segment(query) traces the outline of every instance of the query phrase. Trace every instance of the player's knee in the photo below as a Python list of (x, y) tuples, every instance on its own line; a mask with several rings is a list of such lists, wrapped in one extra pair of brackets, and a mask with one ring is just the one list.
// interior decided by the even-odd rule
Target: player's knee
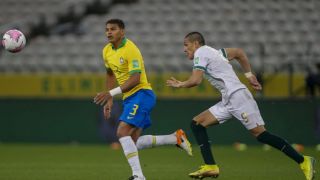
[(192, 118), (192, 122), (193, 121), (198, 123), (200, 120), (199, 121), (199, 116), (196, 116)]
[(257, 138), (259, 136), (265, 132), (267, 130), (263, 127), (265, 126), (258, 126), (258, 127), (251, 129), (250, 132), (253, 136)]
[(121, 128), (118, 128), (117, 133), (117, 137), (120, 138), (127, 136), (130, 136), (129, 132)]
[(267, 139), (270, 139), (270, 136), (273, 136), (267, 131), (265, 131), (256, 136), (256, 138), (259, 142), (264, 143), (265, 143), (269, 140)]
[(124, 137), (122, 133), (118, 130), (116, 134), (119, 139), (123, 137)]
[(192, 120), (190, 126), (193, 132), (197, 131), (201, 131), (202, 130), (206, 128), (204, 127), (200, 124), (194, 120)]
[(193, 119), (190, 124), (190, 127), (193, 131), (196, 127), (195, 128), (196, 125), (196, 121)]
[(197, 125), (198, 124), (204, 127), (207, 127), (207, 125), (209, 122), (209, 120), (204, 116), (195, 116), (193, 119), (194, 123), (195, 121)]

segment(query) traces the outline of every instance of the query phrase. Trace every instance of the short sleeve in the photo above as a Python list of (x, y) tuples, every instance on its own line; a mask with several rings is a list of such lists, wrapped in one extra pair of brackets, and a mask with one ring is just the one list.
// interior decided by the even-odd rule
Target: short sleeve
[(140, 73), (142, 70), (142, 62), (143, 64), (142, 56), (138, 48), (136, 47), (132, 47), (132, 50), (127, 54), (128, 66), (129, 74), (132, 74), (138, 72)]
[(206, 69), (208, 62), (208, 58), (205, 57), (202, 52), (197, 51), (194, 56), (193, 64), (194, 63), (193, 69), (197, 69), (199, 70), (206, 71)]
[(224, 57), (227, 59), (228, 59), (227, 53), (225, 49), (223, 48), (221, 49), (219, 49), (219, 53)]
[(106, 49), (108, 48), (104, 48), (102, 52), (102, 55), (106, 70), (108, 70), (110, 68), (106, 57)]

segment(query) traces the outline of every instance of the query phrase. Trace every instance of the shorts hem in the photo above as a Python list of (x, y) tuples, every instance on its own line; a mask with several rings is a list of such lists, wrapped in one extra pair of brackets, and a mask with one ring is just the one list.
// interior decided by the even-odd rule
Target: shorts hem
[(119, 121), (122, 121), (126, 123), (135, 127), (145, 129), (151, 126), (151, 124), (146, 124), (142, 125), (142, 126), (132, 122), (131, 121), (123, 120), (120, 119)]

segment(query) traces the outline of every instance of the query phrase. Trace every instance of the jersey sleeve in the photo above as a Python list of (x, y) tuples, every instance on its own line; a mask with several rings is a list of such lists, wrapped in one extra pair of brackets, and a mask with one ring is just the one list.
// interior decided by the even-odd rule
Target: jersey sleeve
[(129, 51), (127, 55), (128, 65), (129, 74), (130, 74), (137, 73), (135, 72), (141, 73), (142, 69), (142, 62), (143, 64), (142, 56), (138, 48), (134, 46), (133, 46), (131, 50)]
[(199, 70), (206, 71), (206, 69), (208, 62), (208, 58), (205, 57), (202, 53), (198, 51), (198, 52), (195, 53), (193, 62), (194, 64), (193, 69), (197, 69)]
[(224, 57), (227, 59), (228, 59), (228, 56), (226, 51), (225, 48), (221, 48), (223, 49), (219, 49), (219, 53)]
[(102, 55), (106, 70), (110, 69), (106, 56), (107, 50), (106, 46), (102, 51)]

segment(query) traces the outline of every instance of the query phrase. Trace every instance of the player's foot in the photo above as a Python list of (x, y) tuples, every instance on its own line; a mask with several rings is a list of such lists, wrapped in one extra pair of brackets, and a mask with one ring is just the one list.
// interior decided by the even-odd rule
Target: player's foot
[(128, 178), (130, 179), (127, 180), (145, 180), (147, 179), (143, 176), (134, 175)]
[(304, 161), (300, 164), (300, 168), (301, 168), (307, 180), (312, 180), (314, 179), (315, 169), (314, 170), (315, 163), (315, 159), (312, 157), (308, 156), (304, 156)]
[(204, 165), (200, 167), (200, 169), (194, 172), (189, 174), (190, 177), (193, 178), (198, 179), (202, 179), (208, 177), (217, 178), (219, 175), (219, 167), (216, 165)]
[(185, 133), (182, 129), (180, 129), (175, 132), (175, 134), (177, 139), (177, 143), (176, 145), (181, 148), (185, 150), (188, 154), (188, 155), (192, 156), (193, 154), (192, 155), (192, 150), (191, 143), (189, 142)]

